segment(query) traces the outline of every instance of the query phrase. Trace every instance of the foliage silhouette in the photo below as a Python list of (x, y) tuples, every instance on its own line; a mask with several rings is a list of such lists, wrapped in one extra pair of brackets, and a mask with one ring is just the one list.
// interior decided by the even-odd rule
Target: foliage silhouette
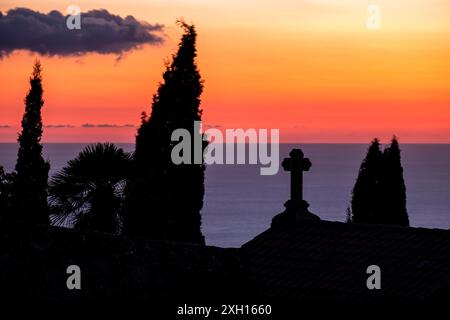
[(390, 145), (381, 153), (379, 139), (374, 139), (360, 168), (357, 180), (354, 186), (351, 203), (351, 210), (347, 212), (347, 222), (410, 226), (406, 206), (406, 189), (403, 177), (403, 169), (401, 163), (400, 149), (396, 137), (393, 137)]
[(119, 232), (123, 190), (130, 172), (131, 162), (131, 155), (112, 144), (97, 144), (88, 146), (74, 159), (69, 161), (67, 165), (51, 179), (49, 190), (52, 209), (52, 222), (57, 225), (74, 225), (76, 229), (115, 233)]
[(9, 220), (11, 217), (12, 193), (13, 184), (14, 178), (14, 173), (5, 173), (3, 168), (4, 167), (0, 166), (0, 221)]
[(383, 171), (381, 183), (382, 187), (381, 191), (383, 202), (383, 209), (380, 213), (380, 220), (385, 224), (391, 224), (396, 225), (409, 226), (409, 220), (406, 205), (406, 189), (403, 174), (403, 169), (401, 163), (401, 152), (397, 138), (394, 136), (389, 147), (385, 148), (383, 155)]
[(16, 174), (14, 179), (13, 194), (13, 199), (14, 215), (11, 219), (22, 221), (33, 222), (45, 224), (49, 224), (49, 214), (47, 202), (47, 192), (48, 174), (50, 167), (49, 163), (43, 159), (42, 152), (42, 145), (40, 142), (42, 134), (42, 125), (41, 110), (44, 103), (43, 99), (42, 78), (41, 74), (42, 70), (40, 62), (36, 61), (34, 65), (34, 69), (30, 81), (30, 89), (25, 99), (25, 111), (22, 121), (22, 131), (19, 135), (18, 140), (19, 144), (18, 157), (15, 168)]
[[(175, 143), (171, 141), (171, 134), (175, 129), (184, 128), (190, 132), (192, 139), (203, 138), (202, 134), (194, 130), (194, 121), (201, 121), (200, 98), (203, 88), (203, 84), (196, 63), (196, 40), (197, 34), (194, 26), (179, 20), (179, 24), (184, 30), (177, 54), (172, 57), (172, 62), (167, 65), (163, 77), (164, 81), (159, 87), (153, 98), (152, 111), (149, 120), (143, 113), (142, 120), (136, 139), (136, 147), (134, 157), (134, 171), (132, 180), (127, 187), (127, 195), (124, 218), (124, 232), (130, 234), (141, 235), (157, 239), (163, 239), (204, 244), (204, 239), (200, 230), (201, 224), (200, 211), (203, 205), (204, 185), (204, 173), (205, 167), (201, 158), (201, 164), (188, 164), (174, 165), (171, 160), (171, 151)], [(202, 147), (207, 147), (205, 142)], [(190, 153), (194, 158), (194, 152)]]
[(382, 153), (380, 149), (380, 145), (379, 140), (375, 138), (372, 142), (369, 148), (366, 156), (361, 165), (357, 179), (353, 191), (351, 206), (351, 221), (358, 223), (375, 223), (377, 214), (380, 210), (380, 204), (381, 200), (380, 195), (380, 179), (382, 168)]

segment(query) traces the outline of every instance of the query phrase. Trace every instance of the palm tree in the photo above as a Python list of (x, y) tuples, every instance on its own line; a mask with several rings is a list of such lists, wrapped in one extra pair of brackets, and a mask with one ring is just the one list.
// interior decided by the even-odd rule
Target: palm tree
[(92, 230), (111, 233), (117, 233), (120, 228), (120, 212), (122, 204), (123, 189), (129, 176), (132, 156), (113, 144), (107, 143), (103, 144), (99, 143), (85, 147), (75, 159), (69, 161), (67, 165), (51, 179), (49, 187), (50, 200), (53, 224), (63, 226), (73, 226), (78, 229), (85, 230)]

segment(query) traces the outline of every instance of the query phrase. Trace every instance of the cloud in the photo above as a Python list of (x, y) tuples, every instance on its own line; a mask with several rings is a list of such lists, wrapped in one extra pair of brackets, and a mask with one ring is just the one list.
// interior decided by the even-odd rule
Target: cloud
[(51, 125), (46, 125), (43, 127), (48, 128), (74, 128), (75, 126), (68, 124), (55, 124), (57, 125), (49, 124)]
[(116, 125), (118, 124), (93, 124), (87, 123), (80, 126), (83, 128), (133, 128), (136, 127), (132, 124)]
[(137, 49), (146, 44), (155, 45), (163, 42), (162, 32), (165, 26), (159, 24), (150, 24), (146, 22), (137, 21), (133, 16), (122, 17), (114, 15), (103, 9), (89, 11), (81, 14), (81, 29), (68, 29), (66, 23), (67, 17), (55, 10), (45, 14), (25, 8), (10, 9), (5, 15), (0, 10), (0, 59), (10, 54), (15, 50), (27, 50), (49, 56), (80, 56), (88, 53), (115, 54), (120, 58), (126, 52)]

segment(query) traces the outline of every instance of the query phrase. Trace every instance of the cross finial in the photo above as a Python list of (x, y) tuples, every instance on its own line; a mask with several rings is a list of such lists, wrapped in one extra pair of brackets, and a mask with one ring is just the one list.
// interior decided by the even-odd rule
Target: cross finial
[(283, 160), (282, 165), (285, 170), (290, 172), (291, 180), (291, 199), (284, 204), (286, 210), (276, 216), (272, 219), (272, 227), (287, 226), (291, 226), (299, 221), (308, 220), (321, 220), (318, 216), (308, 211), (309, 204), (303, 199), (303, 172), (309, 170), (311, 166), (311, 161), (307, 158), (305, 158), (303, 152), (299, 149), (293, 149), (289, 155), (290, 157)]
[(283, 160), (282, 165), (285, 171), (289, 171), (291, 174), (291, 201), (294, 203), (301, 203), (303, 200), (303, 171), (308, 171), (311, 166), (311, 161), (307, 158), (305, 158), (303, 152), (299, 149), (294, 149), (289, 153), (290, 157)]

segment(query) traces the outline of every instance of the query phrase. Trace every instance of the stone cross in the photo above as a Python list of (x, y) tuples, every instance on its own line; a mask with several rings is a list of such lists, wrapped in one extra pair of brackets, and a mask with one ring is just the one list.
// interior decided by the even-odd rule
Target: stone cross
[(283, 169), (291, 173), (291, 201), (294, 203), (301, 203), (303, 200), (303, 171), (308, 171), (311, 166), (311, 162), (308, 158), (304, 158), (303, 152), (299, 149), (294, 149), (289, 153), (290, 157), (283, 160), (282, 165)]

